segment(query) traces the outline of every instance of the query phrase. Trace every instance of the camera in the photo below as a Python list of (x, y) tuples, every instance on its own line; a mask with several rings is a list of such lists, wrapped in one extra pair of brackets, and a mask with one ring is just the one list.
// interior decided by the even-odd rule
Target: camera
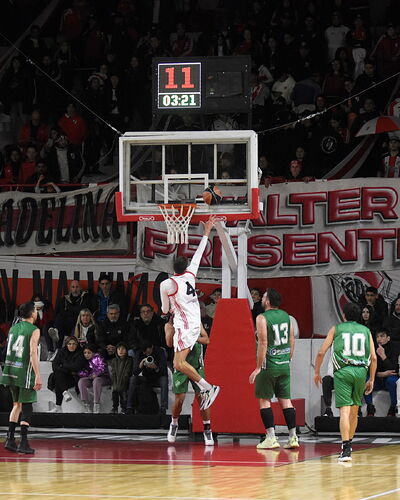
[(147, 366), (148, 366), (154, 363), (154, 358), (152, 356), (148, 356), (145, 358), (144, 365)]

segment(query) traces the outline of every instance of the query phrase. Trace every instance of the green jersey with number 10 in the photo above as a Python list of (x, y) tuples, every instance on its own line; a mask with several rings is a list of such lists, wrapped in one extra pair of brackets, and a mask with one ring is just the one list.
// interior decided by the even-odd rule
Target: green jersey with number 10
[(337, 325), (335, 330), (332, 353), (332, 362), (335, 371), (346, 366), (359, 366), (368, 367), (370, 360), (370, 330), (366, 327), (354, 321), (347, 321)]
[(263, 313), (264, 316), (267, 322), (267, 337), (268, 345), (266, 357), (266, 366), (270, 365), (277, 366), (285, 365), (290, 363), (290, 317), (285, 311), (278, 309), (269, 309)]
[(38, 327), (26, 321), (21, 321), (10, 328), (8, 336), (7, 351), (2, 376), (0, 379), (1, 384), (16, 386), (28, 389), (32, 389), (35, 384), (35, 376), (30, 359), (30, 341), (33, 333)]

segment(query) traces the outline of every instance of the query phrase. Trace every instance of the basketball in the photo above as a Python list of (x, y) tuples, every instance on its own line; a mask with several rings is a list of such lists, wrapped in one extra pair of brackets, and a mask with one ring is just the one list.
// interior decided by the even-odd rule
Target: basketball
[(207, 188), (206, 188), (202, 194), (203, 199), (206, 204), (211, 205), (215, 205), (220, 203), (222, 199), (222, 194), (218, 186), (211, 186)]

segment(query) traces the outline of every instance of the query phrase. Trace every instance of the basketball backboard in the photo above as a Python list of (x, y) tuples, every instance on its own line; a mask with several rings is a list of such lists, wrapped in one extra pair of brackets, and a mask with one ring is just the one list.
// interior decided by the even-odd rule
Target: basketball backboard
[[(193, 223), (205, 220), (212, 214), (216, 214), (222, 221), (256, 219), (259, 215), (259, 192), (257, 137), (255, 131), (241, 130), (229, 131), (129, 132), (119, 138), (119, 173), (120, 191), (116, 193), (117, 217), (119, 222), (138, 221), (164, 221), (158, 205), (165, 203), (196, 203), (196, 209), (192, 218)], [(201, 197), (205, 188), (216, 184), (221, 190), (223, 198), (219, 205), (207, 205)]]

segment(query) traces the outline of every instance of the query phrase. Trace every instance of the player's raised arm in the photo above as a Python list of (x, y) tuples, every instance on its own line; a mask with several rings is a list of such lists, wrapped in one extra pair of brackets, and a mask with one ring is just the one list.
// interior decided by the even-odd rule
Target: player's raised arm
[(188, 271), (192, 273), (196, 276), (202, 257), (208, 241), (208, 238), (213, 227), (216, 219), (214, 215), (212, 215), (207, 222), (201, 222), (203, 225), (203, 236), (197, 249), (191, 260), (190, 264), (187, 269)]
[(320, 373), (320, 369), (325, 355), (331, 345), (332, 345), (336, 328), (334, 325), (329, 331), (325, 340), (321, 347), (321, 348), (316, 357), (315, 362), (315, 366), (314, 381), (317, 387), (322, 381)]

